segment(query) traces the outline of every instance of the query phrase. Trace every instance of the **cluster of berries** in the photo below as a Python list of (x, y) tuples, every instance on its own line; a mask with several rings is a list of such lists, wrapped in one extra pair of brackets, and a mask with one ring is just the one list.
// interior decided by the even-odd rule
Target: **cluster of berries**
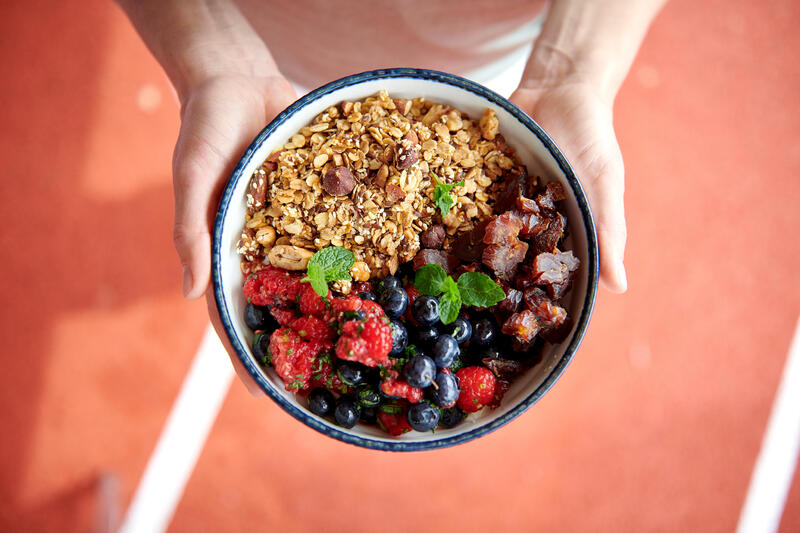
[(440, 324), (438, 298), (420, 294), (410, 283), (404, 287), (400, 277), (389, 276), (376, 286), (367, 282), (354, 284), (354, 290), (346, 297), (333, 296), (320, 297), (300, 275), (266, 266), (245, 281), (244, 291), (248, 304), (245, 310), (245, 323), (256, 332), (252, 351), (263, 366), (271, 365), (285, 383), (286, 389), (307, 397), (308, 409), (317, 416), (330, 417), (340, 426), (350, 429), (359, 422), (378, 425), (393, 436), (410, 430), (429, 431), (439, 426), (454, 427), (469, 413), (497, 403), (502, 392), (492, 371), (478, 361), (484, 357), (500, 358), (496, 349), (497, 325), (486, 317), (471, 321), (464, 314), (448, 325)]

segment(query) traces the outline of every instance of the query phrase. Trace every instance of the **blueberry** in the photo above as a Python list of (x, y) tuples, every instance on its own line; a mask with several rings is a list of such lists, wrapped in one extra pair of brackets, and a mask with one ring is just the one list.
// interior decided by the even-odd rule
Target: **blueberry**
[(345, 385), (352, 386), (356, 386), (364, 380), (365, 370), (364, 366), (355, 362), (341, 361), (337, 368), (337, 372), (341, 380)]
[(389, 324), (392, 333), (393, 343), (390, 355), (395, 356), (402, 354), (408, 344), (408, 333), (406, 328), (402, 323), (397, 320), (391, 320)]
[(419, 327), (416, 332), (416, 339), (420, 346), (430, 346), (439, 336), (439, 332), (437, 328), (433, 326)]
[(268, 307), (264, 306), (258, 306), (251, 303), (248, 303), (245, 309), (244, 318), (246, 325), (252, 330), (261, 330), (265, 329), (271, 324), (273, 320)]
[(377, 302), (377, 297), (374, 293), (370, 292), (362, 292), (357, 295), (363, 300), (369, 300), (375, 302)]
[(489, 347), (482, 351), (480, 355), (480, 359), (502, 359), (503, 357), (502, 353), (498, 349), (493, 347)]
[(350, 397), (342, 396), (336, 404), (334, 411), (334, 416), (336, 423), (340, 426), (348, 429), (354, 427), (360, 417), (360, 411), (356, 403)]
[(265, 365), (270, 362), (269, 346), (270, 340), (270, 334), (265, 333), (257, 336), (253, 345), (253, 354), (260, 364)]
[(321, 387), (315, 389), (309, 394), (308, 399), (309, 410), (313, 413), (319, 416), (327, 416), (334, 410), (335, 400), (333, 394), (326, 389)]
[(437, 388), (434, 388), (431, 394), (431, 398), (436, 405), (443, 407), (452, 407), (456, 402), (460, 393), (457, 376), (449, 372), (439, 372), (436, 377), (435, 382)]
[(437, 367), (442, 368), (449, 367), (460, 354), (460, 349), (458, 344), (454, 338), (447, 334), (443, 334), (438, 337), (434, 344), (432, 351), (434, 361)]
[(460, 408), (456, 407), (450, 407), (442, 410), (440, 424), (447, 428), (451, 428), (456, 426), (462, 422), (465, 416), (465, 414)]
[(404, 367), (404, 373), (407, 383), (413, 387), (424, 388), (430, 385), (436, 375), (436, 367), (434, 362), (430, 357), (423, 355), (416, 355), (409, 360)]
[(402, 283), (399, 277), (390, 275), (385, 278), (379, 285), (378, 289), (378, 293), (380, 294), (389, 289), (402, 288)]
[(412, 317), (423, 326), (430, 326), (439, 321), (439, 316), (438, 299), (434, 297), (426, 295), (421, 295), (416, 298), (411, 308)]
[(495, 339), (495, 327), (489, 319), (484, 318), (477, 321), (474, 326), (472, 334), (471, 341), (480, 346), (487, 346)]
[(401, 288), (387, 288), (380, 294), (378, 303), (379, 303), (388, 317), (392, 318), (399, 318), (407, 311), (409, 299), (406, 291)]
[(377, 419), (378, 407), (362, 407), (360, 410), (360, 418), (361, 422), (371, 425), (377, 425)]
[(420, 402), (409, 406), (407, 413), (407, 420), (412, 429), (422, 432), (434, 429), (438, 423), (440, 418), (440, 414), (438, 409), (426, 402)]
[(460, 316), (452, 323), (445, 328), (445, 332), (449, 334), (456, 340), (459, 345), (461, 345), (470, 340), (473, 330), (471, 323), (464, 317)]
[(361, 408), (377, 407), (381, 401), (381, 397), (377, 390), (367, 383), (362, 383), (357, 387), (355, 399)]

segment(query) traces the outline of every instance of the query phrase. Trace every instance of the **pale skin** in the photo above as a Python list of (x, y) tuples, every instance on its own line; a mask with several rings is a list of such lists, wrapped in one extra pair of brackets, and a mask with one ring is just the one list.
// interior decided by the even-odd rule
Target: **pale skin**
[[(174, 242), (182, 264), (184, 297), (194, 299), (206, 295), (210, 317), (221, 338), (225, 339), (210, 289), (210, 269), (211, 228), (220, 191), (240, 155), (258, 132), (275, 116), (298, 97), (291, 85), (283, 76), (268, 49), (231, 0), (118, 0), (140, 35), (165, 70), (177, 92), (181, 105), (181, 127), (173, 158), (173, 180), (175, 203)], [(611, 292), (622, 293), (628, 288), (623, 260), (626, 241), (623, 162), (613, 126), (612, 111), (615, 96), (628, 71), (648, 27), (666, 0), (553, 0), (520, 84), (510, 99), (531, 116), (552, 136), (580, 177), (596, 221), (599, 242), (601, 283)], [(252, 393), (261, 393), (234, 355), (230, 356), (235, 368)]]

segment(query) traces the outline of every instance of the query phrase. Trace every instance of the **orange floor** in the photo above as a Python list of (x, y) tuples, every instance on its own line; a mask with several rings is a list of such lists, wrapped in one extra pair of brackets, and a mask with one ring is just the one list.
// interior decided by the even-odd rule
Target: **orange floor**
[[(267, 399), (253, 399), (235, 382), (172, 522), (171, 532), (290, 531), (732, 531), (738, 519), (800, 307), (800, 62), (800, 4), (794, 1), (672, 1), (656, 22), (618, 98), (616, 126), (626, 163), (629, 291), (624, 297), (601, 293), (589, 332), (577, 357), (553, 390), (519, 420), (481, 440), (443, 451), (398, 455), (361, 450), (323, 437), (288, 417)], [(0, 8), (0, 160), (6, 168), (0, 186), (3, 308), (0, 393), (0, 531), (91, 531), (96, 521), (98, 476), (108, 472), (119, 478), (122, 508), (127, 506), (206, 326), (204, 304), (180, 298), (180, 271), (171, 244), (170, 156), (178, 125), (178, 113), (165, 78), (116, 7), (100, 0), (77, 2), (4, 2)], [(800, 477), (796, 473), (780, 530), (800, 532)]]

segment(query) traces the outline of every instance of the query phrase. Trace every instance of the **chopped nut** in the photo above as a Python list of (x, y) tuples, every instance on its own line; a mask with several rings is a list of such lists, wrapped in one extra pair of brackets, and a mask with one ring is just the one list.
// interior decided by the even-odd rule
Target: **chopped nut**
[(356, 261), (350, 271), (351, 275), (355, 281), (368, 281), (370, 277), (370, 270), (368, 265), (363, 261)]
[(314, 254), (312, 251), (292, 245), (276, 245), (270, 251), (268, 257), (269, 261), (272, 266), (294, 271), (299, 271), (306, 270), (309, 261)]
[(342, 196), (350, 194), (355, 186), (355, 181), (352, 173), (347, 167), (339, 166), (340, 167), (331, 168), (324, 174), (322, 185), (324, 190), (329, 194), (336, 196)]

